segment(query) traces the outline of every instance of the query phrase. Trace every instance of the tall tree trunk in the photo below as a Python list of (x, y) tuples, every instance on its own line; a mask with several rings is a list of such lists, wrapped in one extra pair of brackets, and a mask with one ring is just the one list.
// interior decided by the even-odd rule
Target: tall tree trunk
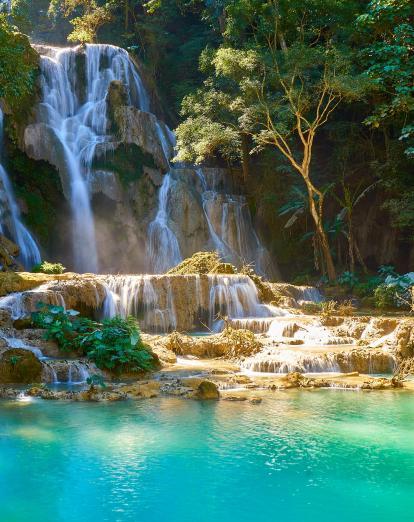
[(349, 211), (348, 212), (348, 238), (349, 250), (350, 272), (354, 273), (355, 269), (355, 265), (354, 246), (354, 242), (352, 226), (352, 220)]
[[(322, 219), (323, 213), (323, 200), (315, 190), (307, 175), (303, 175), (304, 178), (307, 185), (310, 211), (315, 224), (316, 233), (319, 240), (325, 264), (329, 281), (336, 281), (336, 272), (331, 253), (327, 236), (323, 227), (323, 223)], [(319, 201), (317, 206), (315, 200), (315, 196), (319, 197)]]
[(241, 133), (241, 141), (242, 157), (242, 161), (243, 179), (245, 184), (246, 184), (249, 178), (250, 166), (250, 162), (249, 145), (248, 138), (247, 134)]
[(129, 0), (124, 0), (125, 3), (124, 8), (124, 25), (125, 31), (128, 31), (129, 25)]

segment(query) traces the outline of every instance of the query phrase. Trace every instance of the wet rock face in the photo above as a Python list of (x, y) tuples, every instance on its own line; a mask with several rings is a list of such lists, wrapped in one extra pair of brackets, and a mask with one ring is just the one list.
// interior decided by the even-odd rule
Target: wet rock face
[(127, 144), (134, 144), (153, 157), (155, 164), (164, 172), (169, 171), (169, 165), (160, 140), (161, 127), (162, 123), (157, 120), (156, 116), (151, 113), (142, 111), (132, 106), (121, 106), (115, 108), (113, 116), (114, 122), (117, 129), (117, 136), (120, 142)]
[(115, 112), (117, 108), (128, 105), (128, 94), (125, 85), (120, 80), (115, 80), (110, 83), (107, 96), (107, 100), (108, 112), (111, 122), (115, 123)]
[(377, 350), (353, 350), (350, 352), (346, 352), (337, 354), (338, 365), (342, 373), (343, 372), (350, 372), (354, 371), (365, 374), (376, 373), (383, 373), (385, 374), (393, 372), (395, 364), (395, 359), (391, 354), (382, 352)]
[(26, 384), (41, 381), (42, 367), (41, 363), (32, 352), (22, 349), (12, 349), (10, 350), (6, 350), (0, 357), (0, 384), (7, 384), (12, 383), (19, 384)]
[[(1, 270), (6, 271), (20, 270), (23, 268), (20, 264), (16, 259), (19, 254), (19, 247), (15, 243), (4, 236), (0, 234), (0, 266)], [(0, 198), (0, 204), (2, 203)]]
[(398, 355), (402, 358), (410, 358), (414, 356), (414, 325), (411, 321), (407, 321), (402, 323), (398, 325), (395, 336), (396, 336), (397, 351)]

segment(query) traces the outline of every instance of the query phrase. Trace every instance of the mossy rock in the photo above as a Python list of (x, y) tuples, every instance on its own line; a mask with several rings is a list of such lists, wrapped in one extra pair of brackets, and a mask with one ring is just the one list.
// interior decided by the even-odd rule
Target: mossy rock
[(57, 274), (31, 273), (30, 272), (0, 272), (0, 296), (3, 296), (13, 292), (24, 292), (35, 288), (47, 282), (56, 280), (57, 281), (63, 280), (64, 281), (68, 281), (72, 279), (76, 279), (76, 274), (71, 273)]
[[(198, 252), (186, 259), (176, 266), (168, 271), (167, 274), (176, 275), (188, 275), (195, 274), (202, 275), (212, 273), (222, 273), (217, 271), (219, 267), (224, 265), (227, 267), (227, 263), (222, 263), (217, 252)], [(235, 268), (232, 273), (236, 272)]]
[(210, 381), (200, 378), (188, 378), (182, 379), (182, 383), (185, 387), (193, 389), (193, 391), (189, 396), (196, 399), (203, 400), (218, 400), (220, 397), (220, 393), (218, 389), (216, 384)]
[(153, 169), (157, 169), (153, 157), (148, 153), (144, 152), (141, 148), (134, 144), (121, 144), (113, 151), (109, 151), (103, 156), (95, 158), (93, 165), (93, 169), (113, 172), (118, 175), (119, 180), (124, 187), (128, 187), (130, 183), (138, 180), (143, 176), (144, 166)]
[(235, 267), (230, 263), (225, 263), (219, 262), (210, 272), (210, 273), (215, 274), (229, 274), (229, 275), (237, 273), (237, 271)]
[(109, 117), (111, 122), (112, 130), (117, 131), (115, 120), (115, 111), (117, 107), (125, 106), (129, 104), (128, 97), (128, 93), (126, 88), (123, 82), (119, 80), (113, 80), (110, 84), (108, 90), (107, 98), (107, 102)]
[(5, 271), (22, 269), (22, 267), (16, 260), (16, 258), (19, 254), (19, 247), (13, 242), (4, 236), (0, 234), (0, 260), (1, 270)]
[(4, 352), (0, 359), (0, 384), (9, 384), (13, 383), (20, 384), (25, 384), (37, 382), (40, 382), (42, 371), (42, 364), (31, 351), (22, 349), (12, 349)]

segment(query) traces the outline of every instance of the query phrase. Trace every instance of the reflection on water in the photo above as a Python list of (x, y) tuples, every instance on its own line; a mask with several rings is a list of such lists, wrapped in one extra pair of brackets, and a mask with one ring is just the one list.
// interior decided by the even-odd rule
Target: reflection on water
[(170, 399), (110, 404), (56, 403), (41, 401), (0, 403), (0, 492), (1, 520), (17, 522), (78, 521), (203, 522), (212, 521), (271, 521), (288, 518), (293, 521), (374, 521), (388, 520), (392, 517), (401, 520), (412, 520), (414, 476), (414, 397), (409, 393), (387, 392), (293, 391), (276, 393), (261, 404), (219, 402), (209, 403)]

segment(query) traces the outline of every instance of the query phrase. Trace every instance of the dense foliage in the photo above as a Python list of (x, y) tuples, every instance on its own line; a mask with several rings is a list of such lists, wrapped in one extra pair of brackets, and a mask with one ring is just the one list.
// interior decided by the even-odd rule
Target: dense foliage
[(21, 106), (24, 98), (30, 95), (33, 91), (36, 74), (36, 59), (35, 54), (31, 49), (27, 38), (18, 32), (17, 29), (9, 24), (5, 15), (0, 14), (0, 100), (2, 97), (10, 107)]
[[(298, 275), (304, 280), (320, 272), (332, 280), (345, 270), (366, 279), (366, 272), (376, 273), (378, 265), (393, 262), (401, 271), (409, 269), (408, 251), (412, 249), (414, 217), (414, 33), (411, 0), (215, 0), (208, 2), (197, 0), (40, 0), (35, 4), (26, 0), (12, 0), (11, 22), (45, 41), (108, 42), (125, 47), (140, 59), (156, 111), (171, 125), (178, 128), (178, 159), (239, 167), (251, 209), (263, 231), (275, 231), (265, 240), (286, 275)], [(0, 32), (6, 35), (7, 46), (0, 46), (0, 67), (6, 67), (6, 75), (0, 75), (0, 98), (32, 87), (33, 70), (19, 67), (20, 75), (13, 74), (21, 52), (15, 44), (10, 46), (13, 30), (3, 17)], [(388, 252), (380, 230), (387, 230), (395, 247)], [(367, 242), (367, 223), (379, 223), (376, 234)]]
[(104, 320), (99, 323), (84, 317), (79, 317), (79, 312), (72, 310), (66, 310), (60, 306), (47, 305), (39, 302), (39, 310), (32, 314), (32, 320), (35, 326), (46, 329), (45, 338), (55, 340), (63, 351), (71, 351), (83, 354), (95, 363), (98, 368), (118, 372), (148, 371), (155, 366), (155, 359), (151, 352), (142, 342), (139, 328), (134, 318), (130, 317), (125, 319), (118, 317)]

